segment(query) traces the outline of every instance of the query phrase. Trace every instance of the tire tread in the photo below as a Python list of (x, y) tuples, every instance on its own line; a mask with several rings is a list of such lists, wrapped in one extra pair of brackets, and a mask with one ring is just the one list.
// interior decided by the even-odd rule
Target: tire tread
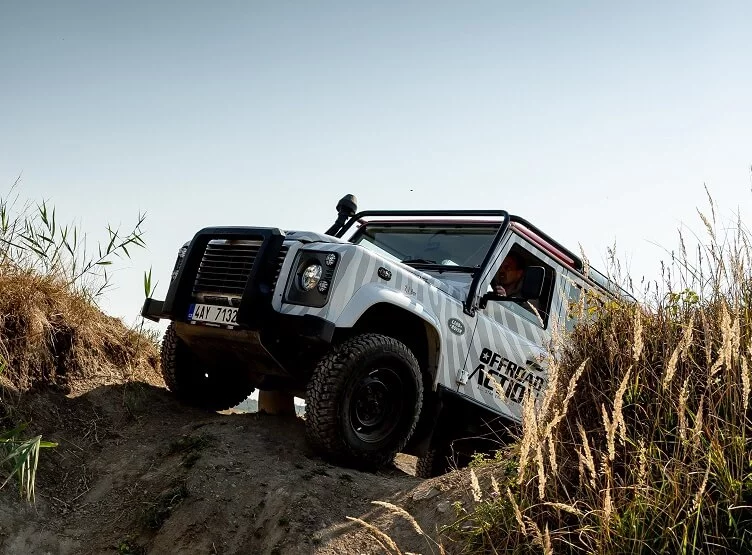
[[(368, 333), (353, 337), (336, 347), (320, 361), (308, 384), (306, 402), (306, 428), (307, 438), (314, 448), (326, 456), (336, 460), (363, 467), (377, 468), (393, 460), (395, 454), (403, 448), (412, 435), (417, 424), (423, 400), (423, 390), (419, 364), (410, 349), (401, 342), (391, 337), (378, 334)], [(367, 455), (352, 448), (340, 437), (337, 405), (338, 391), (351, 371), (350, 364), (360, 356), (378, 349), (383, 350), (387, 349), (404, 357), (415, 374), (416, 401), (412, 420), (409, 431), (393, 449), (379, 453), (370, 451)]]
[(182, 367), (193, 364), (192, 360), (185, 360), (188, 353), (178, 337), (174, 327), (174, 323), (171, 323), (165, 333), (160, 352), (161, 369), (163, 378), (168, 389), (183, 402), (191, 405), (210, 410), (222, 410), (234, 407), (243, 401), (253, 392), (254, 388), (248, 384), (239, 376), (232, 376), (228, 379), (226, 387), (218, 388), (197, 387), (185, 378), (181, 379), (181, 367), (183, 372), (191, 369)]

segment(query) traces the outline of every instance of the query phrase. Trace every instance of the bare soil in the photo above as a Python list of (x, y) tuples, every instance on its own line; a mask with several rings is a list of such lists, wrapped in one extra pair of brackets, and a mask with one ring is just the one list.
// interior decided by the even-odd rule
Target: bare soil
[[(414, 459), (400, 454), (393, 466), (374, 474), (333, 466), (313, 454), (305, 440), (302, 419), (261, 414), (207, 413), (180, 405), (167, 390), (143, 382), (120, 385), (103, 385), (76, 396), (51, 389), (25, 394), (14, 417), (30, 422), (30, 430), (60, 444), (41, 453), (35, 506), (20, 500), (11, 485), (0, 491), (0, 553), (109, 554), (177, 553), (192, 554), (287, 554), (396, 553), (385, 541), (347, 517), (361, 518), (388, 534), (402, 552), (439, 553), (437, 529), (455, 519), (452, 502), (466, 499), (466, 475), (456, 472), (428, 481), (413, 477)], [(407, 510), (426, 534), (420, 535), (409, 521), (392, 510), (371, 503), (375, 500), (387, 501)], [(457, 549), (444, 539), (444, 547), (449, 554)]]
[[(458, 550), (446, 539), (439, 540), (439, 527), (456, 519), (451, 503), (459, 498), (466, 502), (468, 477), (458, 471), (427, 482), (413, 477), (414, 459), (399, 454), (394, 465), (374, 474), (333, 466), (312, 453), (304, 438), (304, 421), (295, 416), (203, 412), (181, 405), (165, 388), (158, 365), (157, 339), (106, 315), (83, 296), (71, 291), (64, 280), (6, 263), (0, 266), (0, 401), (0, 431), (27, 422), (29, 433), (60, 444), (41, 453), (35, 505), (21, 500), (13, 482), (0, 490), (0, 554), (256, 554), (441, 553), (437, 542), (443, 542), (448, 553)], [(386, 501), (408, 511), (416, 520), (412, 523), (393, 508), (374, 505), (373, 501)]]

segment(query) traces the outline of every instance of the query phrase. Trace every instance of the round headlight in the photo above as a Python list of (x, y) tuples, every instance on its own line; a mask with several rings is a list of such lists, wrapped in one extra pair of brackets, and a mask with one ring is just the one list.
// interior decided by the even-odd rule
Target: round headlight
[(309, 291), (316, 287), (322, 275), (322, 267), (320, 264), (314, 263), (305, 268), (305, 269), (301, 275), (300, 282), (301, 288), (306, 291)]

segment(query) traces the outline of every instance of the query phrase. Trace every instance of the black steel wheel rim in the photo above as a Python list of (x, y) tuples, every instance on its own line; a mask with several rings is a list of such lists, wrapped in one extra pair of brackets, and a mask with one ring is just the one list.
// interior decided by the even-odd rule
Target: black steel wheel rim
[(371, 370), (357, 381), (354, 385), (350, 406), (350, 424), (355, 435), (362, 441), (366, 443), (377, 443), (389, 437), (399, 425), (404, 407), (404, 386), (403, 381), (398, 372), (390, 368), (378, 367)]

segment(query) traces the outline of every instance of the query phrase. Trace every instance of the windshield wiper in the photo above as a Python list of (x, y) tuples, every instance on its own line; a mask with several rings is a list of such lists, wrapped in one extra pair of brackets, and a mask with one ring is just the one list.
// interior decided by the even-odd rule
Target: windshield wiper
[(402, 263), (409, 264), (429, 264), (438, 265), (437, 261), (419, 258), (416, 258), (414, 259), (405, 259), (401, 261)]
[(406, 259), (401, 262), (404, 263), (419, 270), (427, 270), (440, 273), (449, 272), (458, 272), (474, 274), (478, 269), (478, 267), (473, 267), (441, 264), (435, 261), (424, 259)]

